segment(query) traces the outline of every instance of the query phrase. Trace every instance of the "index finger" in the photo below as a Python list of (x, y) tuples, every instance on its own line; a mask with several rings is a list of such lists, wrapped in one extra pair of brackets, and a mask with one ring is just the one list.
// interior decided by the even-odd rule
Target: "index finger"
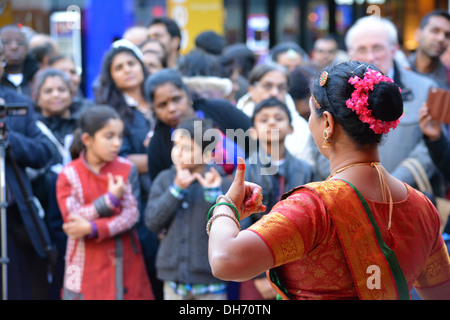
[(237, 168), (233, 182), (233, 183), (242, 184), (245, 182), (245, 162), (243, 158), (239, 157), (238, 156), (238, 161)]

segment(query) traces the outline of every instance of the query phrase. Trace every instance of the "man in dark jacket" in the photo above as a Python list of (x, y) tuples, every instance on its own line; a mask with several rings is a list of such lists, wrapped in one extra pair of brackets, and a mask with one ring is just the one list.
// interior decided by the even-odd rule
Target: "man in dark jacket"
[[(25, 96), (17, 94), (13, 89), (0, 86), (0, 101), (10, 106), (21, 106), (20, 110), (27, 110), (26, 115), (10, 115), (0, 118), (2, 137), (8, 147), (5, 163), (7, 233), (0, 236), (7, 239), (7, 257), (10, 261), (7, 265), (8, 284), (7, 299), (40, 299), (44, 298), (47, 272), (47, 262), (45, 258), (50, 250), (50, 238), (42, 218), (29, 200), (33, 197), (31, 184), (25, 172), (26, 166), (37, 169), (45, 167), (50, 158), (50, 148), (45, 142), (45, 138), (36, 125), (36, 117), (30, 100)], [(3, 47), (0, 42), (0, 58), (3, 58)], [(3, 73), (3, 68), (0, 64), (0, 77)]]
[(0, 40), (3, 42), (5, 59), (4, 72), (1, 78), (0, 83), (1, 85), (15, 89), (18, 93), (31, 96), (30, 82), (31, 82), (35, 74), (39, 69), (39, 62), (28, 54), (28, 46), (25, 35), (17, 25), (9, 25), (4, 27), (0, 31)]

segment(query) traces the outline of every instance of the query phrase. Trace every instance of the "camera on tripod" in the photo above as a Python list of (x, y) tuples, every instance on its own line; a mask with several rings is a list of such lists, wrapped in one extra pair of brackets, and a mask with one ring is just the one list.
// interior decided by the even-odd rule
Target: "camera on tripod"
[(28, 111), (28, 107), (26, 104), (10, 103), (7, 104), (3, 98), (0, 98), (0, 119), (2, 119), (6, 117), (7, 116), (22, 116), (27, 115)]
[(6, 125), (5, 120), (7, 116), (26, 116), (28, 112), (28, 106), (24, 103), (6, 103), (6, 101), (2, 98), (0, 98), (0, 135), (4, 134), (6, 130)]
[(7, 225), (7, 213), (8, 203), (6, 199), (6, 163), (9, 167), (14, 179), (10, 180), (16, 182), (18, 190), (16, 201), (19, 197), (23, 200), (19, 203), (26, 205), (25, 211), (21, 211), (20, 214), (26, 216), (29, 221), (28, 228), (34, 228), (35, 232), (39, 239), (39, 244), (36, 240), (33, 245), (40, 256), (45, 258), (51, 261), (51, 266), (53, 271), (56, 253), (56, 249), (53, 245), (44, 221), (40, 217), (39, 208), (33, 194), (29, 194), (27, 187), (22, 177), (26, 176), (25, 168), (21, 168), (16, 162), (6, 137), (7, 128), (6, 123), (6, 118), (11, 120), (11, 116), (26, 116), (31, 105), (26, 101), (14, 103), (7, 103), (4, 99), (0, 97), (0, 250), (1, 279), (1, 296), (5, 301), (8, 297), (8, 280), (7, 273), (9, 260), (8, 256), (7, 235), (8, 230)]

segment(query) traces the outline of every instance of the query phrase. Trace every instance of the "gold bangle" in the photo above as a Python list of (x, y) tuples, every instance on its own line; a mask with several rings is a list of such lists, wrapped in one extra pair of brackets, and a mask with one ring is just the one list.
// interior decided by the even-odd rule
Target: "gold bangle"
[(223, 213), (220, 213), (213, 215), (214, 216), (210, 219), (209, 220), (206, 227), (206, 231), (209, 237), (210, 233), (210, 231), (212, 224), (212, 222), (216, 219), (220, 217), (227, 217), (233, 220), (236, 224), (239, 230), (240, 231), (241, 231), (241, 227), (239, 222), (235, 217), (228, 214)]
[(237, 208), (235, 204), (228, 196), (224, 195), (221, 195), (217, 197), (216, 202), (217, 203), (219, 203), (221, 198), (222, 198), (231, 204), (235, 207)]

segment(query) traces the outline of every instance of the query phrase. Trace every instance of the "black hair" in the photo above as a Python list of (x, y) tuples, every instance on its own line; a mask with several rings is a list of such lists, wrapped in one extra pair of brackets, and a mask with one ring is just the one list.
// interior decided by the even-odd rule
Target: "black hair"
[[(194, 117), (181, 122), (177, 127), (177, 130), (183, 130), (185, 134), (189, 136), (197, 145), (201, 147), (203, 152), (208, 148), (215, 148), (218, 142), (216, 138), (209, 140), (206, 138), (212, 138), (219, 135), (219, 131), (214, 127), (212, 120), (203, 118)], [(216, 134), (211, 136), (211, 132), (205, 135), (209, 130), (216, 130)]]
[(421, 19), (420, 24), (420, 29), (423, 29), (428, 23), (431, 17), (438, 16), (445, 18), (449, 21), (450, 21), (450, 15), (447, 11), (438, 9), (433, 11), (432, 11), (427, 14)]
[[(166, 49), (161, 41), (154, 39), (149, 38), (144, 41), (138, 46), (141, 50), (143, 54), (148, 53), (146, 52), (151, 52), (157, 55), (157, 56), (160, 61), (163, 68), (166, 68), (167, 66), (167, 54)], [(160, 46), (161, 50), (161, 52), (160, 52), (153, 50), (148, 50), (142, 51), (143, 47), (149, 43), (153, 43), (152, 42), (156, 43)]]
[(207, 52), (201, 49), (194, 49), (184, 56), (183, 60), (180, 64), (178, 68), (179, 72), (184, 76), (188, 77), (203, 76), (213, 76), (217, 77), (221, 75), (221, 69), (220, 64), (218, 58), (214, 55)]
[(278, 71), (282, 73), (286, 76), (287, 82), (288, 83), (289, 83), (289, 79), (288, 74), (285, 68), (282, 66), (274, 62), (270, 61), (267, 62), (259, 64), (253, 68), (249, 75), (249, 81), (250, 85), (254, 85), (255, 84), (259, 81), (269, 72), (274, 71)]
[(285, 103), (273, 97), (268, 98), (262, 101), (256, 105), (251, 119), (253, 125), (257, 114), (265, 108), (276, 107), (280, 109), (285, 112), (289, 120), (290, 125), (292, 122), (292, 117), (290, 112), (288, 108)]
[(195, 44), (197, 48), (202, 49), (207, 52), (214, 55), (219, 55), (223, 52), (225, 45), (225, 39), (217, 33), (214, 31), (205, 31), (201, 33), (195, 38)]
[(140, 58), (135, 51), (130, 48), (124, 46), (120, 46), (115, 48), (111, 48), (106, 54), (103, 60), (102, 68), (99, 80), (100, 85), (95, 92), (95, 102), (99, 104), (109, 105), (115, 109), (125, 121), (132, 121), (134, 114), (132, 109), (127, 105), (122, 91), (115, 84), (110, 71), (113, 60), (120, 53), (127, 52), (137, 59), (138, 62), (141, 66), (143, 73), (142, 93), (144, 94), (144, 82), (148, 75), (147, 69)]
[[(349, 83), (349, 79), (355, 75), (363, 79), (368, 67), (381, 73), (381, 70), (370, 64), (357, 61), (349, 61), (332, 65), (324, 69), (328, 74), (328, 78), (324, 86), (320, 85), (319, 74), (312, 80), (311, 91), (321, 108), (315, 108), (317, 115), (321, 116), (324, 111), (329, 111), (334, 119), (353, 140), (361, 146), (381, 143), (382, 134), (377, 134), (370, 128), (368, 124), (362, 122), (354, 111), (347, 107), (346, 102), (351, 96), (355, 89), (353, 85)], [(403, 102), (399, 88), (396, 84), (388, 82), (381, 82), (374, 86), (374, 90), (369, 92), (368, 107), (374, 117), (382, 121), (394, 121), (399, 119), (403, 113)]]
[(108, 105), (96, 105), (89, 108), (81, 114), (79, 121), (79, 126), (81, 130), (81, 133), (86, 133), (90, 135), (90, 136), (94, 136), (96, 132), (100, 130), (107, 124), (109, 120), (114, 119), (121, 119), (120, 115), (115, 109)]
[(29, 53), (34, 59), (40, 63), (43, 63), (45, 57), (51, 58), (54, 54), (55, 56), (55, 49), (53, 45), (49, 42), (44, 42), (46, 43), (41, 44), (30, 49), (29, 48)]
[(256, 64), (257, 58), (253, 51), (252, 51), (243, 43), (238, 43), (225, 47), (222, 54), (225, 58), (230, 58), (234, 59), (240, 68), (240, 73), (246, 80), (249, 76), (249, 74)]
[(58, 62), (62, 60), (70, 60), (75, 63), (74, 59), (71, 55), (63, 54), (57, 54), (59, 55), (55, 55), (51, 57), (50, 57), (49, 61), (49, 65), (51, 66), (57, 62)]
[(300, 100), (305, 98), (310, 95), (310, 88), (309, 79), (305, 72), (299, 67), (297, 67), (289, 73), (289, 87), (288, 92), (294, 100)]
[(154, 94), (158, 87), (165, 84), (169, 83), (173, 85), (177, 88), (184, 91), (189, 95), (189, 91), (182, 79), (181, 74), (177, 71), (173, 69), (168, 68), (160, 70), (153, 74), (148, 77), (144, 83), (145, 93), (146, 99), (153, 105), (154, 98)]
[(286, 52), (290, 50), (292, 50), (296, 52), (301, 56), (303, 60), (308, 60), (308, 56), (304, 49), (300, 47), (297, 43), (293, 42), (283, 42), (276, 45), (270, 50), (269, 54), (272, 60), (272, 61), (277, 62), (278, 58), (279, 55)]
[[(164, 24), (166, 28), (168, 33), (170, 34), (171, 38), (177, 37), (181, 40), (182, 39), (181, 31), (180, 28), (176, 22), (176, 21), (168, 17), (156, 17), (151, 20), (148, 26), (149, 27), (155, 24)], [(181, 45), (181, 41), (180, 42), (178, 48), (179, 50)]]

